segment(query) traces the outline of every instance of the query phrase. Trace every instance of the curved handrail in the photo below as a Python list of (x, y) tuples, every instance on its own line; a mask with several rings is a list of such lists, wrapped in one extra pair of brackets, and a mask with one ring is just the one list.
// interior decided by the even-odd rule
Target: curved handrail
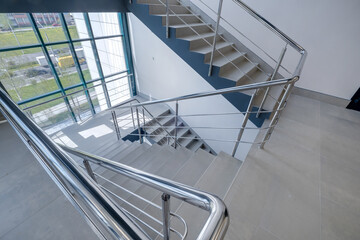
[(148, 239), (141, 228), (139, 228), (134, 221), (125, 214), (122, 210), (117, 207), (107, 195), (103, 193), (97, 184), (87, 175), (83, 173), (73, 159), (71, 158), (54, 142), (32, 121), (25, 115), (2, 89), (0, 89), (0, 109), (3, 114), (21, 139), (53, 180), (75, 207), (83, 216), (98, 236), (104, 239)]
[(221, 239), (223, 238), (229, 224), (229, 218), (226, 206), (222, 200), (216, 196), (193, 188), (180, 183), (145, 172), (120, 163), (79, 150), (61, 145), (64, 150), (72, 154), (111, 170), (154, 188), (164, 193), (177, 198), (188, 203), (205, 210), (209, 212), (210, 214), (200, 233), (197, 238), (197, 240), (210, 240)]
[[(178, 101), (204, 97), (224, 94), (228, 93), (239, 92), (257, 89), (265, 88), (273, 86), (275, 86), (291, 84), (297, 81), (299, 78), (296, 76), (297, 77), (276, 80), (264, 82), (249, 84), (246, 85), (227, 88), (212, 91), (195, 93), (181, 96), (178, 97), (168, 98), (157, 100), (148, 101), (136, 104), (130, 105), (133, 107), (137, 107), (161, 103)], [(130, 108), (127, 106), (117, 106), (117, 108)]]

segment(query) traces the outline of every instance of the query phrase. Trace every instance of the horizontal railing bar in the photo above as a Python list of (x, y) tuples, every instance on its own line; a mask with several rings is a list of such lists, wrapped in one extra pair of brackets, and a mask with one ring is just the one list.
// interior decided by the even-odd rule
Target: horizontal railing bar
[[(60, 93), (61, 93), (61, 90), (56, 90), (54, 91), (31, 98), (17, 102), (18, 105), (22, 105), (27, 103), (41, 99), (46, 97)], [(64, 91), (72, 90), (72, 89), (83, 86), (82, 83), (80, 83), (64, 88)], [(120, 74), (127, 73), (127, 70), (113, 74), (105, 76), (104, 78), (107, 78), (115, 76)], [(86, 82), (88, 84), (101, 80), (101, 78), (97, 78)], [(111, 81), (104, 82), (107, 83), (112, 82), (113, 80), (109, 80)], [(121, 78), (117, 79), (113, 79), (115, 80), (114, 81), (121, 79)], [(129, 74), (130, 77), (133, 74)]]
[[(283, 79), (278, 80), (274, 80), (270, 82), (263, 82), (250, 84), (228, 88), (217, 90), (192, 94), (181, 96), (180, 97), (168, 98), (159, 100), (147, 101), (132, 105), (132, 107), (137, 107), (155, 104), (169, 102), (179, 101), (205, 97), (210, 96), (225, 94), (229, 93), (238, 92), (257, 89), (262, 88), (266, 88), (268, 87), (281, 85), (290, 84), (298, 80), (298, 76), (293, 78)], [(129, 107), (122, 106), (117, 107), (120, 108), (127, 108)]]
[(151, 174), (111, 160), (65, 146), (61, 146), (64, 150), (70, 153), (102, 166), (108, 169), (116, 172), (142, 183), (160, 191), (164, 193), (172, 196), (190, 204), (205, 210), (210, 213), (208, 218), (197, 238), (199, 240), (221, 239), (228, 226), (229, 221), (226, 207), (222, 200), (214, 195), (204, 192), (198, 190), (180, 183)]
[[(25, 108), (22, 110), (27, 110), (35, 107), (40, 106), (47, 103), (60, 99), (64, 99), (65, 98), (73, 95), (76, 94), (83, 92), (87, 90), (93, 89), (93, 88), (104, 85), (103, 83), (99, 83), (101, 84), (90, 86), (92, 87), (82, 88), (82, 89), (71, 93), (65, 94), (65, 95), (50, 99), (46, 101), (36, 104), (33, 105)], [(129, 75), (123, 76), (116, 79), (113, 79), (105, 83), (109, 83), (129, 76), (133, 74), (131, 74)], [(78, 87), (82, 86), (81, 84), (80, 86), (76, 86)], [(22, 103), (20, 104), (24, 104), (26, 103)], [(67, 91), (67, 89), (64, 90)], [(34, 100), (33, 100), (31, 101), (36, 101)], [(20, 105), (19, 102), (18, 104)], [(125, 91), (124, 89), (123, 91)], [(38, 100), (37, 98), (36, 100)]]
[(162, 208), (158, 205), (145, 198), (141, 197), (142, 196), (135, 194), (137, 193), (132, 192), (129, 190), (121, 186), (110, 180), (95, 172), (94, 173), (95, 175), (106, 181), (123, 190), (124, 191), (125, 191), (136, 197), (153, 206), (156, 208), (160, 209)]

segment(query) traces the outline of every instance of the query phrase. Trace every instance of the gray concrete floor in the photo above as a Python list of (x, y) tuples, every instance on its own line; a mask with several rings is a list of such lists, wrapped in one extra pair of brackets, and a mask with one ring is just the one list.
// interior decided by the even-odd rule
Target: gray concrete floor
[(21, 141), (8, 123), (2, 123), (0, 126), (0, 239), (27, 239), (31, 240), (48, 239), (98, 239), (85, 221), (65, 197), (34, 157)]
[(295, 240), (299, 239), (320, 240), (360, 240), (360, 113), (300, 96), (292, 95), (286, 108), (272, 137), (263, 150), (253, 147), (242, 167), (225, 201), (229, 208), (231, 223), (226, 239), (257, 240)]

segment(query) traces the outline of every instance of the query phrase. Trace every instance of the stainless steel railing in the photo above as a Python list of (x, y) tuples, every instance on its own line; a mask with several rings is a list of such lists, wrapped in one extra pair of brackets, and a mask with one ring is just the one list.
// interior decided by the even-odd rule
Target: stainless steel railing
[[(219, 115), (229, 116), (235, 114), (239, 114), (244, 115), (241, 124), (239, 128), (227, 128), (223, 126), (219, 127), (191, 126), (192, 129), (202, 128), (207, 129), (238, 129), (239, 131), (236, 140), (229, 139), (225, 140), (215, 139), (208, 139), (204, 138), (201, 140), (207, 141), (234, 142), (233, 150), (231, 154), (235, 156), (240, 143), (258, 144), (262, 149), (269, 138), (273, 130), (276, 125), (281, 113), (285, 106), (286, 102), (294, 84), (298, 80), (298, 76), (293, 78), (283, 79), (251, 84), (229, 88), (187, 95), (171, 98), (143, 102), (135, 104), (132, 104), (131, 107), (142, 107), (158, 104), (162, 104), (166, 103), (175, 102), (175, 115), (170, 117), (175, 117), (177, 120), (180, 117), (187, 118), (185, 117), (198, 116), (209, 117)], [(237, 92), (248, 92), (249, 90), (253, 90), (246, 112), (200, 114), (182, 115), (179, 114), (179, 104), (183, 101), (192, 99), (203, 98)], [(266, 130), (262, 141), (256, 142), (247, 142), (242, 140), (242, 138), (246, 129), (253, 129), (247, 126), (251, 114), (255, 115), (259, 113), (271, 113), (273, 116), (268, 126), (260, 128)], [(260, 110), (253, 111), (254, 104), (256, 96), (260, 90), (266, 90), (274, 87), (283, 87), (284, 89), (278, 97), (277, 109), (268, 111)], [(173, 136), (175, 143), (180, 140), (179, 139), (175, 132)], [(119, 109), (125, 109), (130, 107), (130, 106), (115, 106)], [(176, 120), (174, 128), (175, 129), (179, 129)], [(161, 126), (166, 129), (166, 126)]]
[(102, 239), (148, 239), (147, 235), (134, 222), (127, 214), (116, 206), (112, 201), (89, 176), (79, 169), (78, 165), (54, 142), (33, 122), (23, 113), (4, 91), (0, 88), (0, 110), (14, 129), (24, 143), (33, 154), (48, 174), (83, 217), (84, 217), (95, 232)]
[[(196, 239), (207, 240), (223, 239), (229, 223), (228, 213), (225, 205), (221, 199), (213, 195), (173, 181), (130, 167), (126, 165), (103, 158), (89, 153), (65, 146), (61, 146), (64, 150), (76, 156), (110, 170), (146, 185), (159, 191), (162, 192), (162, 205), (163, 219), (162, 223), (163, 229), (163, 233), (161, 236), (165, 239), (169, 239), (169, 235), (170, 231), (177, 231), (171, 229), (169, 221), (170, 221), (170, 215), (176, 216), (176, 214), (171, 213), (169, 206), (171, 197), (173, 197), (209, 212), (209, 216), (202, 229)], [(187, 227), (185, 222), (185, 230), (184, 234), (177, 234), (183, 239), (186, 237)], [(93, 175), (92, 169), (88, 170), (89, 175)]]

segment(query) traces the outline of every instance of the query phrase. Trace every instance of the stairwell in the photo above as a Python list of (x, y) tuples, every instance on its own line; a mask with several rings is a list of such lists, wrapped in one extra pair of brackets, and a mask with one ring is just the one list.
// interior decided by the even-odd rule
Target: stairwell
[[(214, 26), (206, 22), (198, 15), (193, 12), (190, 7), (183, 5), (180, 1), (174, 0), (169, 1), (169, 38), (166, 38), (165, 30), (166, 18), (166, 12), (165, 1), (155, 0), (136, 0), (132, 4), (128, 4), (128, 9), (139, 19), (159, 38), (167, 45), (209, 83), (216, 89), (220, 89), (228, 87), (239, 86), (247, 84), (268, 81), (271, 77), (271, 72), (265, 71), (263, 67), (264, 62), (260, 63), (256, 62), (248, 56), (248, 52), (240, 51), (232, 42), (228, 41), (221, 35), (217, 36), (216, 49), (214, 54), (213, 63), (212, 76), (208, 75), (209, 71), (209, 67), (214, 35)], [(240, 111), (245, 111), (250, 100), (251, 92), (247, 93), (232, 93), (223, 96)], [(276, 103), (283, 90), (281, 87), (270, 88), (269, 97), (263, 106), (263, 109), (272, 110), (276, 107)], [(249, 119), (257, 126), (260, 127), (264, 121), (270, 115), (261, 113), (259, 118), (252, 114)], [(259, 90), (255, 96), (253, 111), (257, 110), (264, 96), (265, 91)]]

